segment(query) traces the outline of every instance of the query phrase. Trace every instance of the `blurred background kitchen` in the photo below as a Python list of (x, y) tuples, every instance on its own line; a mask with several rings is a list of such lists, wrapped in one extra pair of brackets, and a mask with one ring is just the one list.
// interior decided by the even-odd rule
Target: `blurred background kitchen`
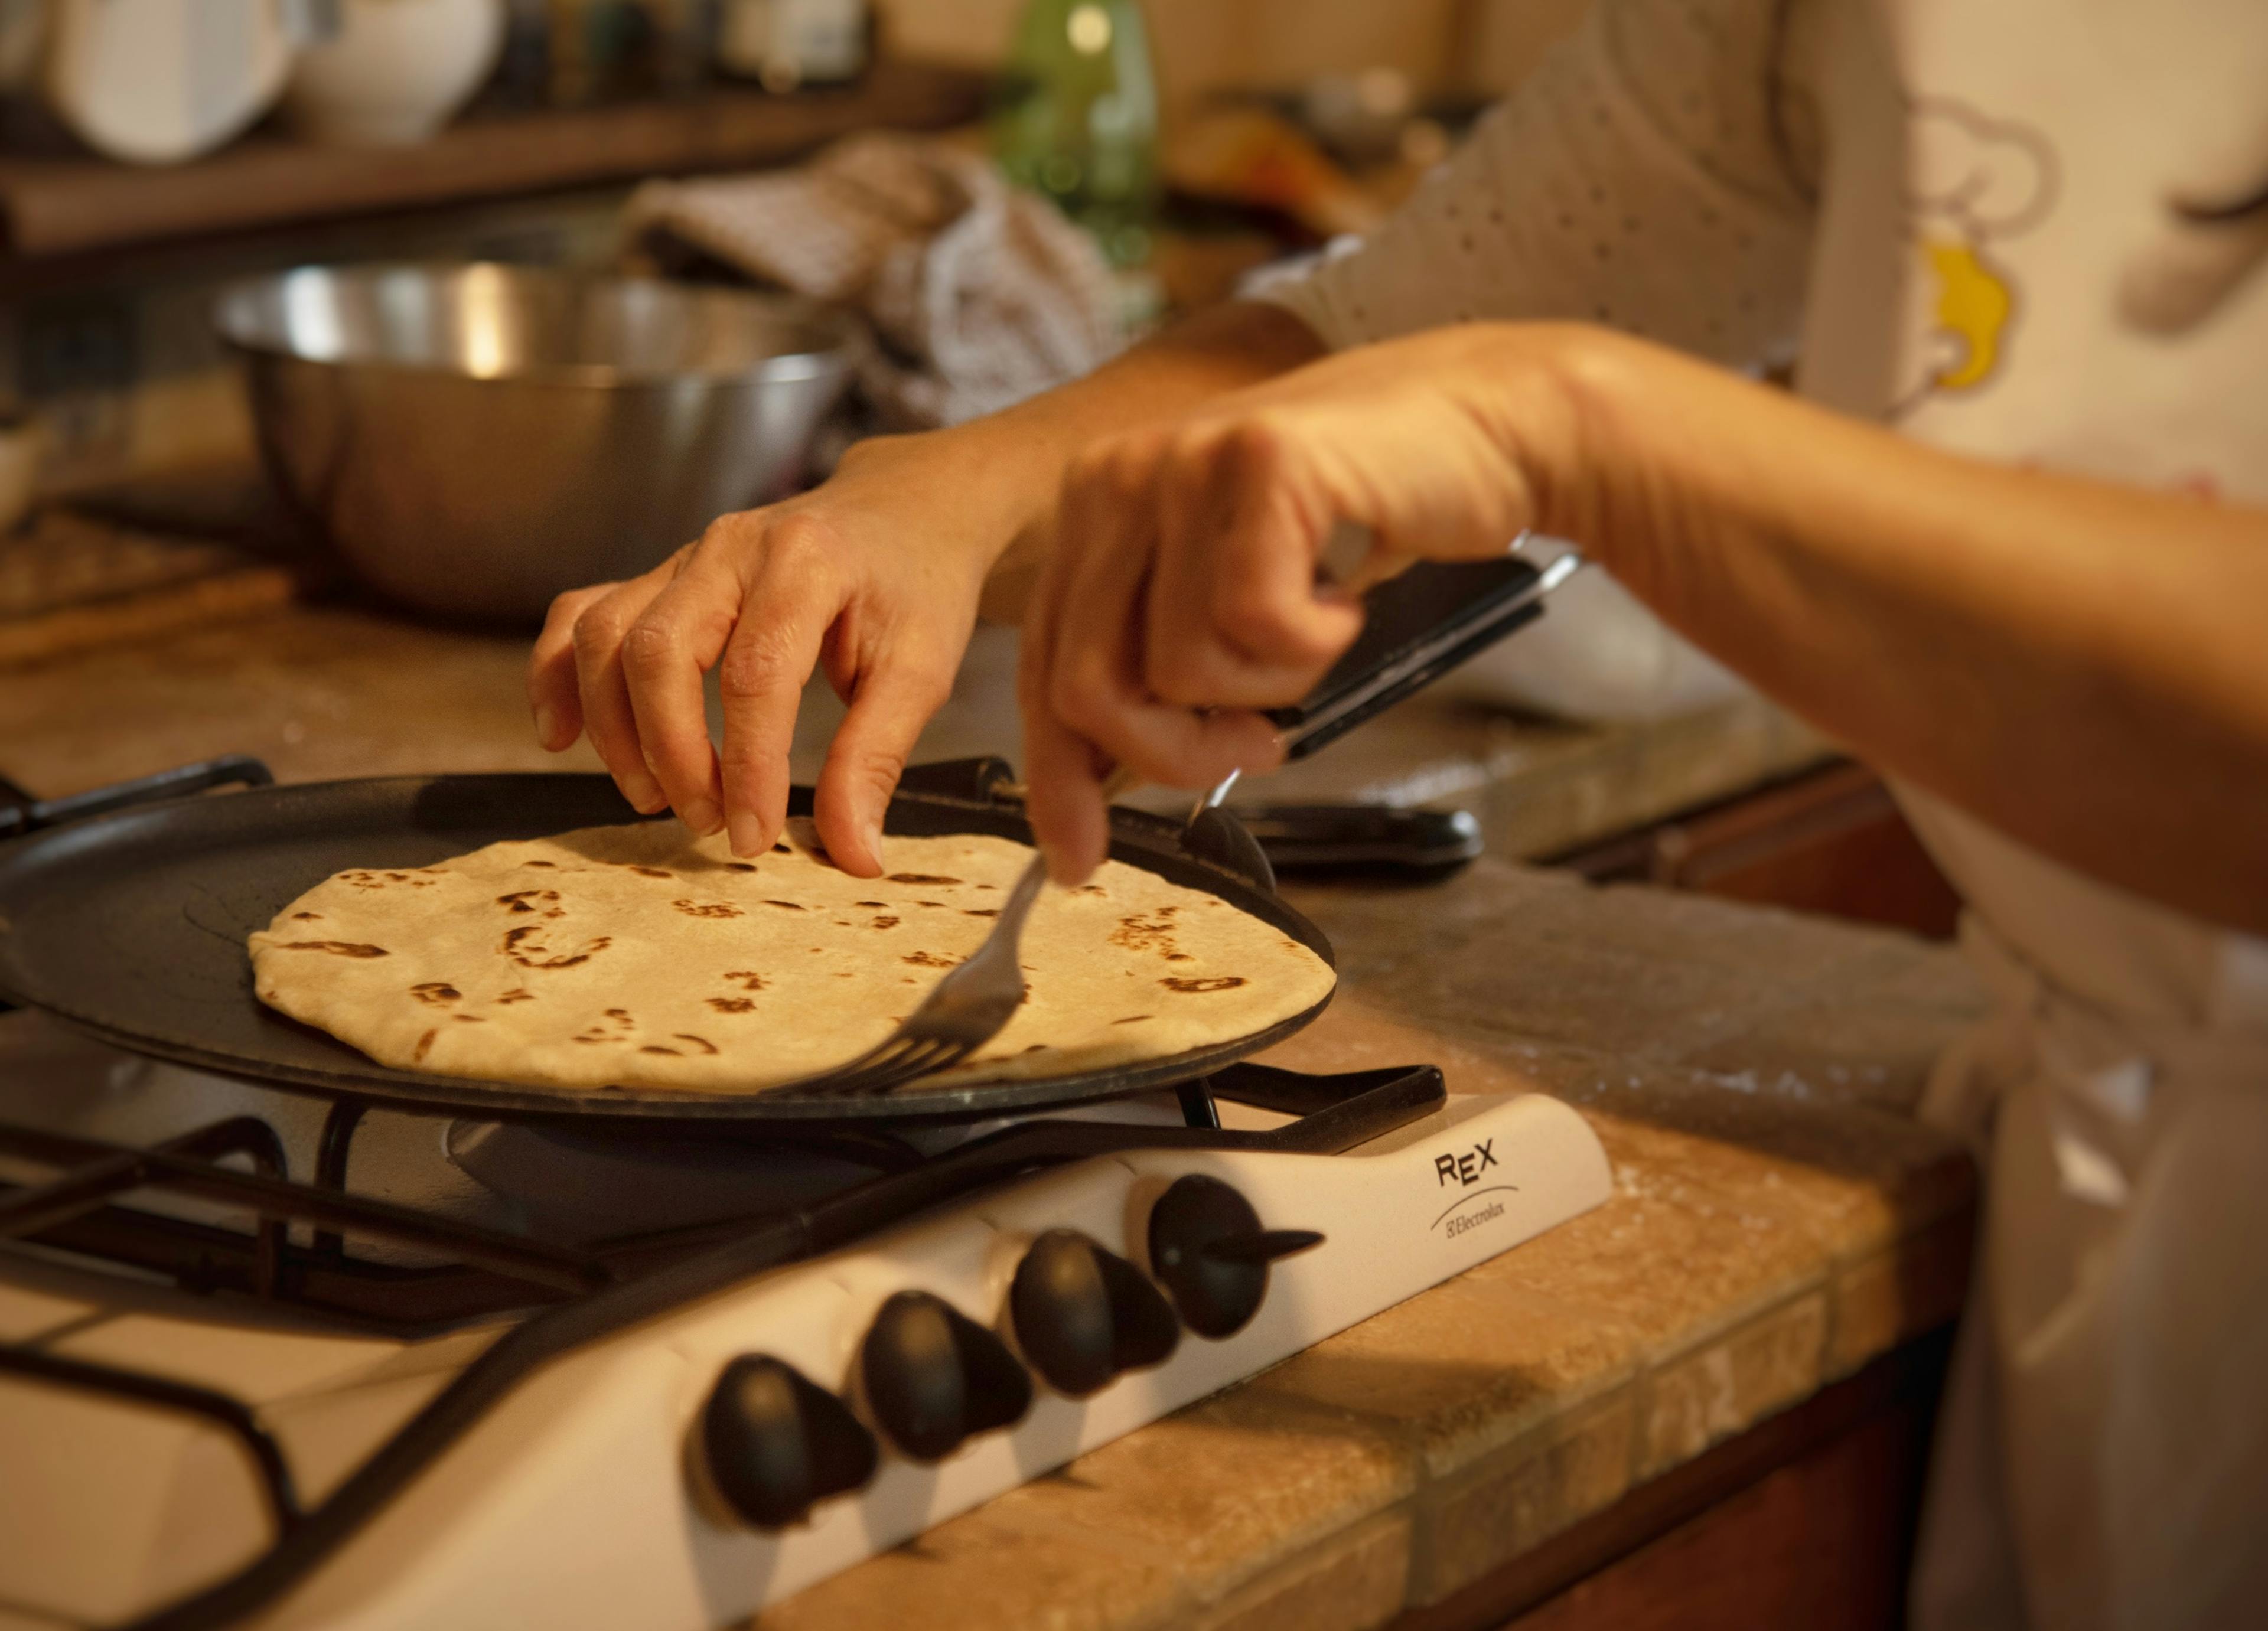
[[(551, 593), (643, 569), (708, 519), (816, 480), (856, 436), (968, 418), (1087, 369), (1135, 334), (1374, 224), (1581, 16), (1585, 0), (0, 0), (0, 775), (40, 773), (52, 794), (147, 770), (153, 732), (179, 759), (250, 751), (305, 775), (367, 771), (386, 719), (422, 705), (461, 720), (413, 768), (495, 769), (547, 762), (513, 719), (524, 643)], [(1495, 852), (1948, 933), (1954, 902), (1873, 776), (1668, 634), (1598, 573), (1586, 571), (1535, 627), (1377, 727), (1253, 791), (1256, 799), (1464, 809)], [(1013, 632), (983, 631), (924, 755), (1014, 751)], [(806, 710), (798, 768), (810, 771), (839, 710), (819, 683)]]

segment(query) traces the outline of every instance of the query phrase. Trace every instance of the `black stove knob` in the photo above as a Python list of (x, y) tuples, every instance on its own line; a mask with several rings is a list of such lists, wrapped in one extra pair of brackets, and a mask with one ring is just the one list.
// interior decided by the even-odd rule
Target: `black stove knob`
[(1020, 1420), (1030, 1405), (1033, 1391), (1029, 1376), (998, 1337), (931, 1293), (911, 1290), (896, 1293), (884, 1304), (863, 1342), (861, 1355), (865, 1396), (876, 1422), (896, 1447), (916, 1460), (942, 1460), (975, 1433), (1006, 1427)]
[(1265, 1295), (1270, 1261), (1318, 1245), (1325, 1237), (1309, 1230), (1263, 1230), (1250, 1203), (1232, 1186), (1206, 1175), (1190, 1174), (1179, 1179), (1160, 1195), (1149, 1216), (1148, 1242), (1152, 1267), (1168, 1289), (1183, 1322), (1201, 1335), (1218, 1340), (1233, 1334), (1252, 1319)]
[(1016, 1338), (1026, 1357), (1053, 1387), (1068, 1396), (1081, 1397), (1097, 1391), (1123, 1371), (1162, 1363), (1178, 1344), (1179, 1325), (1172, 1308), (1153, 1283), (1131, 1264), (1079, 1231), (1059, 1229), (1039, 1235), (1018, 1265), (1010, 1292), (1010, 1309)]
[(873, 1476), (879, 1459), (874, 1438), (839, 1399), (777, 1358), (754, 1355), (736, 1358), (724, 1368), (703, 1412), (700, 1431), (703, 1453), (711, 1482), (735, 1512), (755, 1528), (777, 1529), (800, 1520), (816, 1500), (862, 1488)]

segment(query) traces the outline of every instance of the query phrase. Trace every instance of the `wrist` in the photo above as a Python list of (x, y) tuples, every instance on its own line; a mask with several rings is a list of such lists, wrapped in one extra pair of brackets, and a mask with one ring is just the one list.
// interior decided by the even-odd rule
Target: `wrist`
[(871, 436), (850, 444), (828, 484), (835, 496), (900, 512), (910, 506), (919, 511), (921, 533), (934, 544), (965, 555), (988, 570), (1053, 497), (1061, 462), (1035, 456), (1035, 450), (988, 419), (924, 431)]
[(1710, 402), (1710, 391), (1727, 377), (1640, 340), (1589, 325), (1522, 326), (1531, 366), (1509, 371), (1527, 380), (1532, 396), (1523, 424), (1526, 458), (1537, 489), (1537, 530), (1579, 543), (1589, 556), (1633, 589), (1658, 572), (1663, 555), (1678, 547), (1676, 534), (1694, 518), (1691, 445), (1715, 415), (1733, 405)]

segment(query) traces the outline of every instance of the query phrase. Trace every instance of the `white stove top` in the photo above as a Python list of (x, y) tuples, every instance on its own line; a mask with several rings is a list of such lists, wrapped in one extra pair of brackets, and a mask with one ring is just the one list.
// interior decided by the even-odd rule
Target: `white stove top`
[[(644, 1626), (705, 1631), (755, 1610), (1314, 1342), (1600, 1202), (1610, 1188), (1606, 1159), (1581, 1118), (1554, 1099), (1466, 1098), (1345, 1154), (1142, 1149), (1079, 1161), (968, 1196), (827, 1255), (761, 1275), (563, 1354), (526, 1377), (250, 1623), (298, 1627)], [(9, 1373), (0, 1378), (0, 1627), (125, 1622), (235, 1573), (273, 1545), (276, 1528), (257, 1467), (231, 1435), (202, 1417)], [(302, 1510), (317, 1510), (363, 1461), (516, 1322), (508, 1318), (410, 1339), (185, 1293), (20, 1245), (0, 1250), (0, 1343), (215, 1390), (247, 1405), (276, 1446)], [(868, 1175), (841, 1154), (753, 1150), (710, 1133), (656, 1142), (372, 1111), (353, 1142), (349, 1188), (497, 1230), (578, 1243), (819, 1198)], [(0, 1018), (0, 1120), (142, 1148), (233, 1114), (258, 1113), (281, 1135), (293, 1178), (313, 1171), (323, 1105), (118, 1054), (24, 1013)], [(1172, 1096), (1086, 1109), (1086, 1119), (1181, 1124)], [(228, 1224), (212, 1207), (141, 1192), (129, 1204)], [(1221, 1101), (1224, 1123), (1260, 1129), (1289, 1118)], [(355, 1245), (356, 1254), (411, 1271), (419, 1253)], [(982, 1127), (917, 1135), (925, 1154), (982, 1134)], [(34, 1182), (53, 1173), (0, 1166), (0, 1179)], [(1322, 1231), (1319, 1244), (1268, 1231)]]

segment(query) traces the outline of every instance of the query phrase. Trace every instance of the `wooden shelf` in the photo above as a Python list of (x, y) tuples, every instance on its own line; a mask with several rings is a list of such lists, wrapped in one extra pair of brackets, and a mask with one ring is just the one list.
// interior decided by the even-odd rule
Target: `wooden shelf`
[(784, 161), (858, 129), (938, 129), (964, 123), (982, 112), (985, 82), (975, 72), (929, 63), (883, 61), (856, 88), (779, 95), (724, 88), (684, 101), (634, 103), (581, 110), (471, 115), (422, 144), (393, 150), (328, 147), (261, 133), (204, 158), (170, 167), (139, 167), (94, 158), (0, 158), (0, 211), (7, 258), (26, 261), (379, 212), (506, 196), (643, 176), (733, 169)]

